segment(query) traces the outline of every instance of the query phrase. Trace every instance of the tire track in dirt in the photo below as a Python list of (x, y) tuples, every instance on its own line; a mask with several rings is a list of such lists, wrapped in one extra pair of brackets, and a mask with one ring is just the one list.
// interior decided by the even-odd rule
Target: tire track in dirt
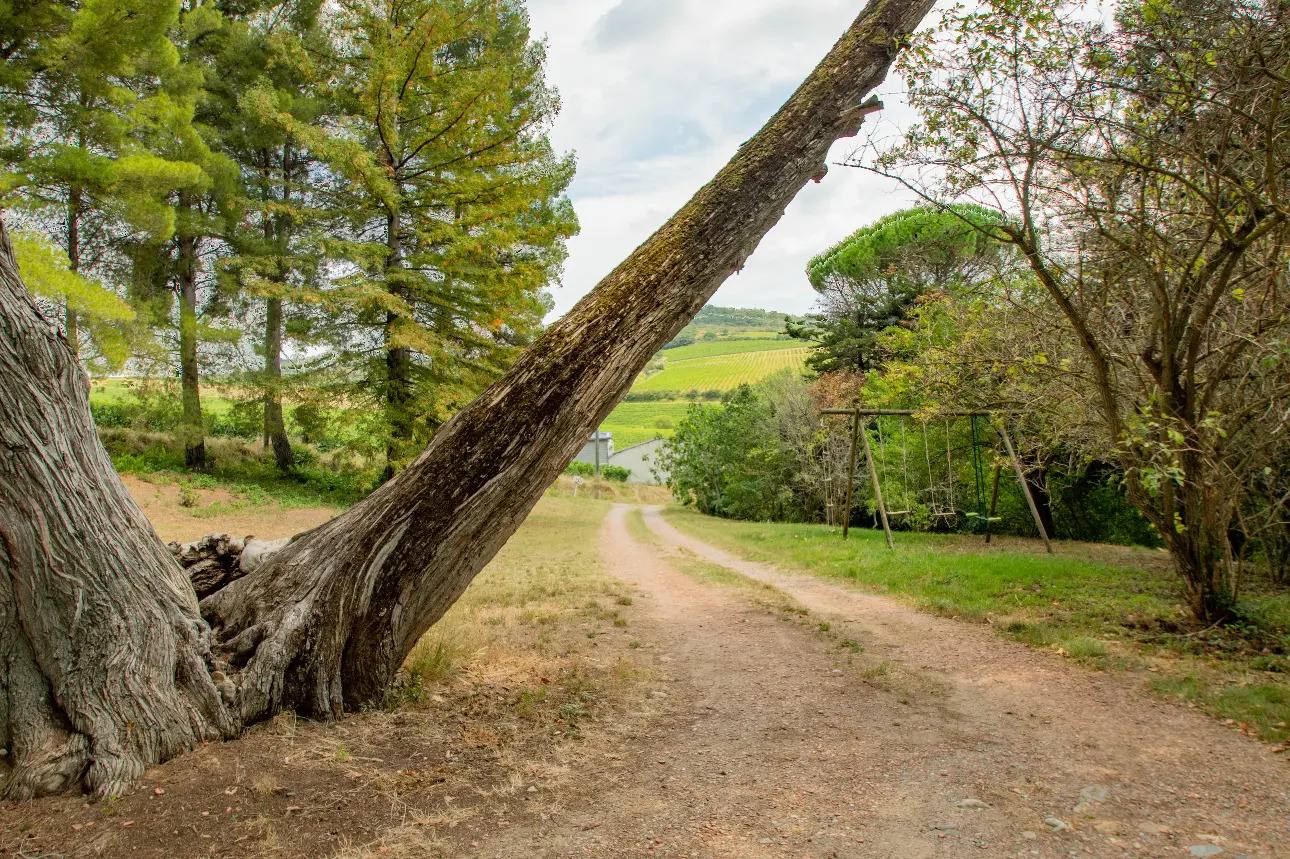
[[(1067, 663), (1058, 656), (1003, 639), (988, 628), (924, 614), (898, 603), (838, 584), (744, 560), (675, 529), (653, 508), (645, 509), (645, 522), (669, 552), (683, 551), (778, 588), (866, 645), (868, 652), (903, 672), (939, 678), (946, 692), (943, 703), (948, 715), (935, 758), (909, 763), (915, 780), (946, 779), (993, 807), (980, 812), (982, 820), (997, 815), (1010, 818), (1010, 826), (1039, 835), (1020, 847), (1029, 855), (1191, 855), (1190, 847), (1221, 846), (1226, 856), (1290, 855), (1290, 767), (1263, 745), (1201, 714), (1154, 699), (1131, 677), (1102, 674)], [(1109, 787), (1107, 800), (1076, 808), (1083, 787)], [(1041, 822), (1050, 815), (1077, 825), (1077, 831), (1054, 834)], [(909, 722), (882, 729), (883, 741), (899, 741), (914, 728)], [(989, 847), (986, 855), (1008, 855)]]
[[(507, 829), (470, 852), (475, 856), (872, 857), (1188, 856), (1190, 846), (1222, 845), (1225, 856), (1286, 856), (1287, 769), (1264, 748), (1198, 715), (1151, 700), (1125, 680), (1095, 674), (994, 636), (989, 630), (921, 614), (893, 602), (741, 560), (673, 529), (651, 508), (644, 513), (660, 544), (639, 543), (627, 531), (628, 506), (616, 505), (606, 519), (599, 544), (609, 570), (640, 590), (631, 622), (661, 683), (655, 694), (665, 713), (627, 744), (586, 765), (574, 788), (546, 800), (542, 820)], [(816, 615), (806, 619), (758, 605), (751, 589), (701, 583), (681, 570), (696, 557), (769, 584), (795, 598)], [(1083, 787), (1109, 787), (1109, 797), (1079, 815), (1072, 812)], [(1042, 821), (1052, 815), (1077, 825), (1075, 830), (1054, 833)], [(862, 655), (839, 645), (845, 638), (865, 645)], [(961, 807), (963, 800), (978, 800), (985, 808)]]

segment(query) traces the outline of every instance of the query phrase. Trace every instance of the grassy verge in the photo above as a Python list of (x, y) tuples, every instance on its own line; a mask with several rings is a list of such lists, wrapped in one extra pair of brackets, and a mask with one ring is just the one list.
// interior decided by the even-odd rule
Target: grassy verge
[(817, 575), (851, 580), (871, 591), (890, 595), (927, 611), (972, 622), (989, 623), (1002, 634), (1033, 646), (1052, 648), (1064, 656), (1099, 669), (1141, 671), (1155, 691), (1206, 711), (1270, 741), (1290, 742), (1290, 616), (1286, 594), (1258, 594), (1247, 600), (1247, 623), (1220, 629), (1198, 629), (1191, 621), (1173, 575), (1158, 552), (1098, 546), (1063, 545), (1055, 556), (1040, 554), (1027, 541), (1003, 540), (988, 549), (980, 539), (901, 533), (896, 552), (888, 550), (880, 533), (859, 529), (845, 544), (835, 530), (813, 525), (735, 522), (703, 516), (692, 510), (670, 507), (664, 514), (678, 528), (747, 558)]
[(223, 490), (234, 497), (227, 508), (213, 508), (208, 515), (216, 516), (240, 506), (258, 507), (273, 503), (287, 508), (306, 507), (347, 507), (362, 499), (375, 486), (375, 470), (335, 466), (317, 460), (308, 449), (300, 446), (301, 462), (291, 473), (281, 472), (260, 445), (232, 439), (209, 438), (205, 441), (210, 467), (199, 472), (185, 468), (182, 448), (170, 434), (137, 432), (132, 430), (106, 429), (99, 433), (118, 473), (133, 475), (147, 482), (206, 490)]

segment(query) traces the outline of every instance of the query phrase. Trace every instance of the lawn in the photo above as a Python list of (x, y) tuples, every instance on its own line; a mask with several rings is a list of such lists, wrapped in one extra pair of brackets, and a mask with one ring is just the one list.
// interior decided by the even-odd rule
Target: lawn
[[(752, 384), (778, 371), (786, 369), (802, 371), (809, 348), (780, 348), (681, 360), (669, 360), (664, 370), (636, 384), (633, 390), (648, 391), (731, 390), (742, 384)], [(772, 344), (780, 341), (765, 341)]]
[(837, 531), (820, 525), (738, 522), (704, 516), (689, 508), (668, 507), (664, 514), (676, 527), (747, 558), (819, 576), (846, 579), (932, 612), (971, 622), (989, 623), (1000, 633), (1033, 646), (1051, 648), (1063, 655), (1100, 669), (1140, 671), (1155, 691), (1233, 721), (1268, 740), (1290, 741), (1290, 599), (1284, 593), (1247, 595), (1244, 603), (1245, 621), (1229, 627), (1199, 629), (1183, 604), (1180, 586), (1161, 551), (1074, 543), (1057, 544), (1057, 555), (1044, 555), (1033, 540), (1004, 539), (987, 548), (981, 538), (900, 533), (896, 551), (887, 549), (881, 532), (859, 529), (844, 543)]

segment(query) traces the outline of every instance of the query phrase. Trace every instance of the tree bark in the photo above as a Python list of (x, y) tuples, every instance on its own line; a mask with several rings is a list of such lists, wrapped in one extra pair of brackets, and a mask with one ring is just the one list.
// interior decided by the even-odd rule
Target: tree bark
[[(80, 238), (79, 231), (82, 206), (82, 193), (79, 185), (73, 184), (69, 191), (67, 225), (67, 247), (70, 271), (80, 273)], [(79, 356), (79, 343), (78, 314), (68, 299), (65, 309), (65, 329), (66, 339), (74, 355)]]
[[(286, 431), (283, 414), (281, 381), (282, 377), (281, 360), (283, 329), (283, 299), (270, 297), (266, 303), (265, 369), (267, 383), (264, 405), (264, 431), (266, 445), (272, 446), (277, 467), (284, 472), (294, 468), (294, 457)], [(287, 280), (285, 259), (291, 251), (291, 220), (284, 214), (271, 219), (266, 213), (264, 226), (266, 242), (275, 243), (279, 252), (278, 281), (285, 288)], [(289, 140), (282, 148), (282, 198), (284, 210), (289, 207), (291, 200), (292, 145)], [(268, 167), (268, 156), (266, 151), (266, 172)]]
[[(183, 749), (200, 736), (218, 735), (285, 710), (325, 719), (381, 700), (405, 656), (510, 536), (660, 346), (674, 337), (729, 275), (739, 270), (806, 181), (822, 178), (828, 149), (840, 137), (855, 135), (866, 111), (860, 100), (882, 81), (902, 42), (929, 10), (933, 0), (874, 0), (792, 98), (705, 188), (518, 359), (505, 376), (443, 426), (419, 458), (360, 504), (260, 561), (242, 576), (200, 602), (215, 643), (204, 665), (206, 628), (194, 617), (192, 590), (122, 488), (91, 431), (84, 377), (64, 368), (65, 388), (22, 416), (34, 426), (27, 434), (50, 442), (95, 464), (71, 492), (54, 489), (13, 511), (8, 509), (52, 479), (73, 479), (62, 464), (7, 478), (0, 492), (8, 558), (20, 557), (27, 567), (1, 561), (13, 593), (25, 595), (43, 580), (27, 558), (74, 551), (84, 579), (108, 583), (84, 599), (54, 576), (49, 587), (65, 588), (50, 599), (60, 616), (36, 641), (20, 637), (27, 624), (1, 626), (36, 653), (29, 665), (57, 661), (46, 638), (76, 634), (91, 645), (69, 651), (81, 664), (76, 677), (98, 685), (71, 696), (106, 696), (106, 724), (123, 725), (127, 714), (143, 729), (126, 756), (126, 775)], [(0, 307), (0, 321), (67, 360), (68, 354), (43, 324), (14, 278)], [(53, 699), (36, 675), (4, 684), (48, 705)], [(9, 335), (0, 344), (0, 361), (17, 365), (31, 349)], [(32, 794), (59, 787), (23, 776), (9, 784)], [(58, 521), (54, 544), (46, 522), (67, 504), (80, 505)], [(144, 639), (131, 634), (148, 610), (157, 616)], [(233, 706), (232, 718), (220, 707), (212, 676)], [(39, 529), (44, 532), (20, 544), (6, 534)], [(121, 664), (142, 665), (139, 676), (117, 676)], [(96, 744), (78, 753), (100, 767)], [(29, 398), (50, 387), (19, 382)], [(94, 723), (84, 723), (77, 735), (96, 737)], [(0, 448), (8, 469), (15, 446)], [(15, 598), (1, 593), (6, 618)], [(86, 781), (92, 788), (124, 780)], [(76, 779), (71, 767), (60, 784)], [(185, 720), (161, 718), (183, 711)]]
[(181, 427), (185, 450), (185, 464), (191, 468), (202, 468), (207, 464), (204, 443), (204, 425), (201, 406), (197, 344), (196, 278), (197, 274), (197, 237), (180, 233), (176, 240), (178, 246), (177, 279), (180, 290), (179, 340), (183, 415)]
[(5, 797), (19, 798), (56, 792), (79, 782), (101, 796), (124, 792), (150, 762), (166, 759), (202, 741), (235, 735), (236, 723), (226, 711), (208, 672), (209, 636), (190, 583), (125, 490), (96, 436), (88, 405), (88, 380), (68, 343), (40, 315), (20, 281), (6, 231), (0, 223), (0, 741), (14, 766), (3, 786)]
[[(386, 365), (386, 409), (389, 438), (383, 479), (388, 480), (393, 477), (398, 463), (408, 455), (407, 449), (414, 435), (413, 419), (411, 411), (413, 398), (411, 384), (412, 362), (412, 349), (398, 345), (398, 328), (400, 317), (391, 311), (387, 316), (384, 332)], [(388, 254), (385, 267), (390, 294), (400, 298), (406, 298), (404, 286), (398, 279), (397, 273), (403, 266), (402, 237), (397, 213), (391, 212), (387, 218), (387, 242)]]
[(265, 372), (267, 385), (264, 402), (265, 434), (271, 444), (277, 466), (280, 470), (288, 471), (294, 467), (294, 456), (286, 432), (282, 404), (281, 381), (282, 377), (281, 362), (283, 301), (277, 298), (269, 298), (266, 304)]

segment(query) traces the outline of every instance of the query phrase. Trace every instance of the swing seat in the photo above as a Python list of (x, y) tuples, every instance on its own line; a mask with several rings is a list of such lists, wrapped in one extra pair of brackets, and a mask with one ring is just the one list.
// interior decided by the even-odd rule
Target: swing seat
[(890, 517), (894, 516), (898, 516), (909, 515), (911, 511), (909, 510), (899, 510), (897, 511), (888, 511), (887, 515)]

